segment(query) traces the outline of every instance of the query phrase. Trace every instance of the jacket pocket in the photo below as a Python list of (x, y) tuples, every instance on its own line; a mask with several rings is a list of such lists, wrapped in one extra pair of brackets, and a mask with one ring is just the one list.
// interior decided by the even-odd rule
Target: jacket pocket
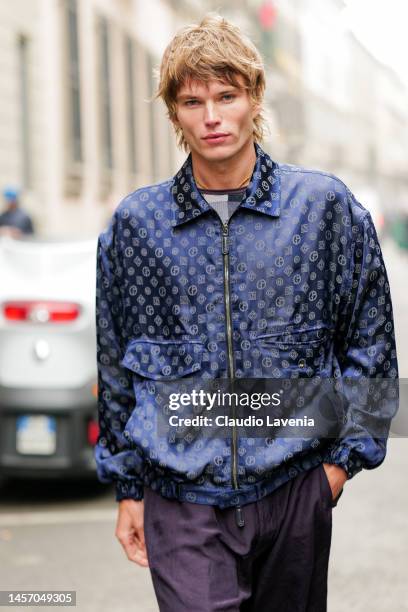
[[(186, 434), (179, 434), (169, 424), (168, 402), (170, 393), (189, 392), (200, 384), (200, 379), (204, 346), (200, 341), (153, 341), (136, 339), (128, 344), (122, 365), (133, 372), (133, 386), (135, 397), (135, 406), (125, 426), (125, 436), (132, 448), (142, 455), (144, 468), (143, 479), (147, 487), (157, 479), (165, 478), (178, 483), (195, 483), (204, 478), (203, 473), (206, 469), (212, 469), (215, 456), (222, 453), (211, 447), (211, 440), (200, 439), (200, 431), (193, 428)], [(205, 479), (213, 477), (214, 469)], [(223, 448), (223, 440), (217, 445)]]
[(196, 373), (201, 369), (203, 348), (203, 344), (198, 341), (159, 341), (141, 340), (137, 339), (130, 342), (128, 346), (124, 357), (121, 363), (125, 367), (144, 378), (155, 380), (173, 380)]
[(256, 338), (257, 346), (260, 353), (262, 375), (283, 378), (288, 378), (300, 376), (309, 376), (318, 375), (324, 368), (325, 349), (329, 336), (329, 330), (324, 327), (317, 328), (273, 331), (261, 335)]

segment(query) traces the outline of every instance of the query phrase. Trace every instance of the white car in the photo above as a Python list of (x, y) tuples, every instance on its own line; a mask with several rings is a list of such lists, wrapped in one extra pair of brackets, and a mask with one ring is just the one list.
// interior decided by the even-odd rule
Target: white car
[(95, 475), (93, 448), (98, 436), (96, 392), (95, 288), (96, 260), (96, 240), (58, 243), (26, 239), (16, 240), (3, 236), (0, 240), (0, 476), (41, 477), (67, 475), (77, 476)]

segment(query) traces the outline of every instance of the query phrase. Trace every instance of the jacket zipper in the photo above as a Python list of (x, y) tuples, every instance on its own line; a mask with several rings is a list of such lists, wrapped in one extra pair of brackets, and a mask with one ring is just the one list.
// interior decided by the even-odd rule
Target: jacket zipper
[[(228, 377), (233, 380), (235, 376), (235, 371), (233, 349), (233, 335), (231, 311), (230, 292), (229, 261), (229, 246), (228, 242), (229, 236), (229, 227), (228, 222), (222, 224), (222, 249), (223, 259), (224, 281), (224, 297), (226, 321), (227, 354), (228, 372)], [(237, 473), (237, 430), (234, 424), (232, 428), (231, 468), (231, 478), (234, 489), (238, 490), (239, 488)], [(236, 522), (238, 527), (244, 527), (245, 523), (242, 509), (239, 504), (235, 509)], [(233, 418), (235, 418), (235, 406), (233, 406)]]

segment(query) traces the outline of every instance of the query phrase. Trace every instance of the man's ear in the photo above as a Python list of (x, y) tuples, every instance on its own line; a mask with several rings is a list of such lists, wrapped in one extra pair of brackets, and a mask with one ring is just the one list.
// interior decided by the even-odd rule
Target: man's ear
[(254, 103), (252, 109), (252, 118), (255, 119), (259, 114), (261, 110), (261, 104), (257, 103)]
[(171, 123), (172, 121), (173, 125), (175, 128), (180, 127), (177, 116), (177, 114), (173, 114), (175, 115), (171, 118)]

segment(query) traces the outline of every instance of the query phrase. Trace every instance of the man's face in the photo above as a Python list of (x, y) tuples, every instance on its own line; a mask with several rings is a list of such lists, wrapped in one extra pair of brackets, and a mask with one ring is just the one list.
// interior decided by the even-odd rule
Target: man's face
[(240, 74), (237, 78), (238, 87), (228, 83), (214, 80), (207, 83), (199, 81), (190, 81), (182, 86), (177, 95), (175, 124), (180, 127), (194, 157), (210, 162), (221, 162), (230, 159), (238, 154), (248, 143), (253, 141), (253, 120), (259, 111), (259, 106), (254, 106), (250, 99), (247, 90), (243, 88), (244, 82)]

